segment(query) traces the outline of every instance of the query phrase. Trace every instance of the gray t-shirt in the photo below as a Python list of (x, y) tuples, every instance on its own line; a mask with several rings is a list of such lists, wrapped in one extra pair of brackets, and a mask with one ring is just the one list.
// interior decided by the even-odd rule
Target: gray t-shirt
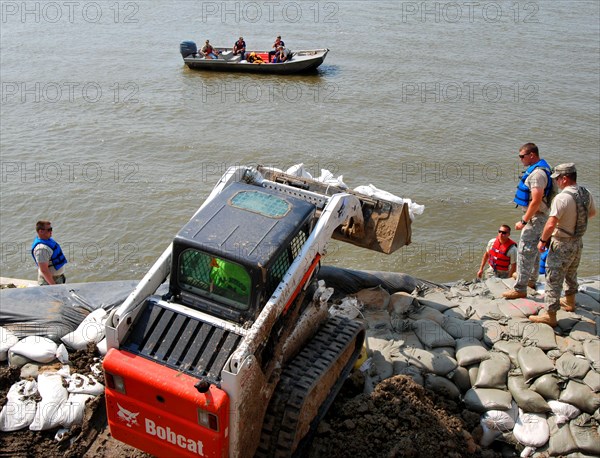
[[(63, 274), (65, 269), (64, 264), (60, 269), (56, 270), (52, 264), (51, 258), (52, 254), (52, 250), (46, 245), (39, 243), (34, 249), (33, 254), (38, 263), (49, 263), (49, 270), (52, 276), (58, 276)], [(38, 277), (41, 277), (41, 274), (38, 268)]]

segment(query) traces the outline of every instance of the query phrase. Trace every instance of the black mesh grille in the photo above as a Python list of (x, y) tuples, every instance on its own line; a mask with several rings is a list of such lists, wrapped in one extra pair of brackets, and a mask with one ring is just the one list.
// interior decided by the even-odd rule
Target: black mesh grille
[(149, 302), (135, 324), (131, 333), (124, 342), (122, 348), (177, 370), (185, 372), (193, 376), (206, 376), (210, 379), (219, 382), (221, 372), (228, 358), (237, 347), (242, 337), (232, 332), (217, 327), (186, 315), (176, 313), (153, 302)]
[(294, 260), (300, 252), (307, 239), (306, 233), (302, 230), (293, 238), (288, 249), (282, 253), (270, 269), (267, 284), (267, 296), (271, 296)]

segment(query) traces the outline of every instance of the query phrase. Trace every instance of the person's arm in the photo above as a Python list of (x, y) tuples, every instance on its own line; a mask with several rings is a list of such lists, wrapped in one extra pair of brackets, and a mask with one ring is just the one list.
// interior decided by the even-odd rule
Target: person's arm
[(54, 285), (55, 283), (54, 279), (49, 269), (49, 263), (47, 262), (39, 262), (38, 265), (40, 271), (42, 275), (46, 281), (49, 285)]
[(558, 217), (554, 216), (550, 216), (542, 232), (538, 246), (538, 250), (541, 254), (548, 246), (550, 238), (555, 229), (558, 222)]
[(535, 187), (531, 189), (531, 200), (524, 215), (523, 214), (522, 220), (516, 223), (515, 228), (517, 230), (521, 230), (525, 225), (521, 221), (529, 222), (537, 212), (542, 202), (542, 199), (544, 195), (544, 189)]
[(514, 276), (513, 275), (516, 271), (516, 262), (510, 265), (508, 276), (510, 277)]
[(489, 258), (489, 254), (487, 250), (483, 255), (479, 271), (477, 273), (477, 278), (481, 278), (486, 264)]

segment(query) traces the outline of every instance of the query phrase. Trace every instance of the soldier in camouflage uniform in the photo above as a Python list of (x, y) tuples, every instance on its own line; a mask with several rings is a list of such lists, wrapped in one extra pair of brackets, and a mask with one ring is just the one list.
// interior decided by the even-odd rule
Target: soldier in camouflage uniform
[[(557, 183), (561, 191), (554, 199), (552, 203), (549, 218), (545, 226), (538, 244), (538, 251), (543, 252), (549, 244), (549, 250), (546, 265), (546, 282), (545, 305), (547, 312), (540, 315), (530, 316), (530, 321), (548, 324), (553, 327), (557, 326), (556, 313), (561, 307), (568, 311), (575, 311), (575, 297), (578, 288), (577, 273), (583, 245), (582, 237), (586, 230), (589, 218), (595, 216), (596, 210), (591, 193), (576, 183), (577, 175), (575, 164), (568, 163), (557, 166), (551, 176)], [(565, 298), (560, 299), (564, 281), (565, 286)]]

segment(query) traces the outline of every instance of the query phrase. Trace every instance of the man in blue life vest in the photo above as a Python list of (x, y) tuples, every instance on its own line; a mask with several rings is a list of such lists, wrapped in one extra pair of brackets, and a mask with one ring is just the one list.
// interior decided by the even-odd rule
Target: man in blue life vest
[(517, 244), (510, 237), (511, 228), (507, 225), (501, 225), (498, 231), (498, 236), (489, 241), (481, 262), (480, 268), (477, 274), (477, 278), (482, 278), (484, 271), (485, 265), (489, 263), (489, 267), (486, 273), (486, 277), (495, 276), (499, 278), (509, 278), (516, 271), (517, 253)]
[[(551, 176), (555, 179), (561, 191), (553, 200), (548, 218), (537, 246), (540, 253), (548, 249), (546, 264), (545, 313), (529, 316), (530, 320), (537, 323), (544, 323), (553, 327), (557, 326), (556, 313), (561, 308), (571, 312), (575, 311), (576, 305), (575, 298), (578, 288), (577, 273), (583, 246), (582, 237), (586, 231), (588, 223), (588, 219), (596, 215), (596, 207), (591, 193), (583, 187), (577, 184), (577, 172), (574, 163), (565, 163), (557, 166)], [(565, 286), (565, 297), (561, 299), (563, 281)]]
[(52, 233), (53, 229), (50, 221), (41, 220), (36, 223), (37, 236), (33, 241), (31, 248), (31, 253), (38, 267), (38, 283), (40, 286), (47, 285), (61, 284), (66, 282), (64, 272), (67, 261), (60, 246), (52, 237)]
[(523, 210), (523, 215), (520, 221), (515, 224), (515, 230), (522, 230), (518, 247), (517, 268), (517, 279), (513, 289), (503, 293), (503, 297), (507, 299), (523, 298), (527, 296), (527, 286), (535, 288), (538, 276), (540, 254), (537, 248), (537, 244), (548, 217), (549, 208), (553, 184), (551, 177), (551, 167), (544, 159), (540, 159), (538, 147), (532, 143), (527, 143), (520, 148), (519, 157), (523, 165), (527, 167), (518, 185), (514, 201)]

